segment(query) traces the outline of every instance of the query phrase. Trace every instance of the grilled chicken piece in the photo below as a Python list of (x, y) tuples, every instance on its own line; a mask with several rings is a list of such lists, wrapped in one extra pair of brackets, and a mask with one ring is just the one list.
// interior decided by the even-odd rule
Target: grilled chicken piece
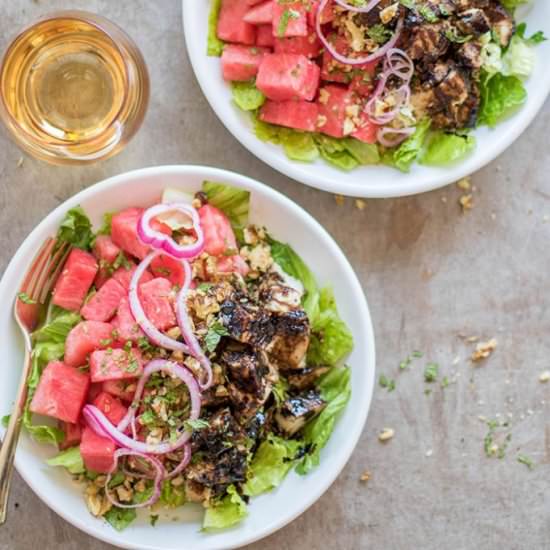
[(481, 54), (482, 48), (480, 43), (471, 41), (463, 44), (457, 49), (456, 54), (457, 61), (462, 65), (469, 68), (474, 69), (479, 69), (482, 64)]
[(451, 43), (444, 34), (448, 27), (444, 21), (439, 23), (418, 25), (413, 28), (407, 42), (407, 52), (413, 61), (418, 62), (427, 67), (446, 53)]
[(393, 5), (396, 0), (382, 0), (367, 13), (359, 13), (354, 16), (354, 21), (358, 26), (362, 26), (371, 27), (375, 25), (381, 24), (380, 13), (385, 9)]
[(290, 388), (300, 390), (304, 390), (313, 386), (318, 379), (330, 369), (327, 367), (314, 367), (316, 368), (306, 367), (308, 368), (294, 370), (281, 373), (287, 378)]
[(202, 452), (207, 458), (215, 458), (227, 451), (228, 448), (225, 442), (232, 442), (236, 444), (244, 440), (245, 435), (242, 429), (233, 416), (228, 408), (224, 408), (211, 415), (208, 419), (209, 426), (194, 432), (191, 440), (193, 452)]
[(311, 390), (310, 391), (290, 397), (281, 404), (280, 409), (276, 412), (274, 417), (277, 424), (281, 430), (291, 436), (295, 434), (304, 427), (304, 426), (310, 419), (319, 414), (326, 404), (318, 392)]
[(478, 8), (471, 8), (460, 13), (457, 18), (456, 25), (457, 27), (463, 35), (470, 35), (477, 37), (490, 31), (491, 27), (489, 20), (483, 10)]
[(276, 313), (283, 313), (291, 310), (300, 308), (303, 289), (298, 288), (293, 282), (278, 270), (272, 270), (266, 274), (261, 283), (258, 290), (258, 299), (267, 310)]
[(515, 30), (513, 18), (498, 2), (492, 2), (488, 8), (484, 9), (490, 23), (492, 32), (499, 38), (500, 45), (504, 47), (508, 46)]

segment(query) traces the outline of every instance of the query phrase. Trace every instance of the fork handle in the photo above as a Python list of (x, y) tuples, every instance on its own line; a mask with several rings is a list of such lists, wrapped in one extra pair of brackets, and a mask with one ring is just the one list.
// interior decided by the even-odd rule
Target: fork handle
[(22, 417), (27, 397), (27, 381), (31, 366), (31, 355), (29, 350), (26, 346), (25, 350), (24, 367), (19, 386), (14, 407), (0, 450), (0, 526), (5, 523), (7, 516), (8, 500), (13, 470), (13, 463), (22, 423)]

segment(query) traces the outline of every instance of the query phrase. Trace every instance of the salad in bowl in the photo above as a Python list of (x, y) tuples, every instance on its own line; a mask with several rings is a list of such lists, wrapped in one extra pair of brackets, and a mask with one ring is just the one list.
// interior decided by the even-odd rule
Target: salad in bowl
[(387, 165), (407, 173), (415, 162), (427, 166), (444, 166), (467, 158), (476, 149), (476, 137), (473, 130), (481, 126), (495, 127), (528, 99), (525, 84), (535, 65), (535, 46), (545, 40), (543, 32), (527, 33), (525, 24), (515, 19), (514, 13), (518, 0), (212, 0), (209, 22), (208, 54), (221, 57), (222, 76), (231, 86), (234, 103), (241, 109), (251, 113), (253, 130), (258, 139), (280, 145), (292, 161), (313, 162), (320, 158), (340, 169), (348, 171), (363, 165)]
[(28, 434), (39, 443), (58, 446), (59, 452), (46, 461), (50, 467), (64, 468), (81, 489), (88, 511), (120, 531), (133, 524), (139, 508), (145, 509), (153, 526), (164, 512), (197, 503), (203, 508), (202, 531), (213, 532), (237, 525), (248, 516), (248, 501), (279, 486), (293, 469), (300, 477), (314, 471), (337, 423), (352, 396), (351, 371), (344, 363), (354, 347), (352, 332), (340, 316), (332, 288), (319, 286), (313, 273), (291, 246), (278, 240), (269, 228), (249, 221), (251, 191), (223, 183), (204, 181), (199, 191), (190, 193), (168, 186), (144, 204), (104, 211), (103, 225), (95, 231), (85, 209), (74, 204), (65, 214), (57, 230), (57, 242), (68, 242), (72, 247), (44, 312), (44, 321), (33, 335), (33, 364), (23, 422)]

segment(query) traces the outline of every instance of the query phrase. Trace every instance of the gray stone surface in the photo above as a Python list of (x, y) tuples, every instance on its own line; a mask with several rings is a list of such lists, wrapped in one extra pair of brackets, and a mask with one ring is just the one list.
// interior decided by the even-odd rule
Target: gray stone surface
[[(361, 212), (350, 198), (337, 207), (333, 196), (301, 186), (275, 172), (250, 155), (224, 129), (203, 98), (192, 73), (183, 45), (179, 0), (47, 0), (2, 1), (0, 43), (3, 48), (13, 30), (54, 8), (76, 7), (103, 13), (129, 31), (143, 49), (152, 77), (152, 100), (145, 125), (130, 146), (116, 158), (87, 168), (55, 168), (25, 157), (22, 167), (16, 167), (22, 152), (3, 134), (0, 138), (0, 270), (4, 269), (24, 237), (50, 210), (79, 190), (111, 175), (148, 165), (175, 163), (205, 163), (241, 172), (282, 191), (313, 214), (334, 235), (357, 270), (370, 303), (377, 339), (379, 372), (397, 379), (396, 391), (377, 389), (364, 435), (345, 471), (319, 502), (288, 527), (249, 548), (260, 550), (300, 548), (466, 550), (542, 550), (550, 547), (550, 386), (539, 383), (538, 374), (550, 367), (550, 315), (548, 299), (550, 189), (547, 128), (550, 124), (550, 103), (523, 136), (502, 157), (474, 176), (474, 209), (462, 215), (457, 201), (462, 192), (454, 186), (413, 198), (372, 201)], [(51, 549), (81, 550), (110, 548), (73, 528), (47, 509), (17, 476), (11, 499), (9, 524), (0, 530), (1, 550)], [(482, 443), (488, 428), (477, 417), (503, 418), (510, 412), (512, 438), (504, 459), (486, 458)], [(498, 338), (498, 348), (491, 358), (475, 370), (466, 360), (474, 347), (459, 338), (458, 333)], [(422, 373), (426, 360), (438, 361), (442, 374), (456, 381), (444, 389), (432, 383), (432, 393), (426, 396)], [(415, 359), (409, 371), (399, 373), (398, 364), (413, 349), (424, 351), (424, 359)], [(395, 429), (395, 438), (384, 446), (377, 440), (377, 431), (386, 425)], [(529, 455), (537, 463), (533, 472), (517, 462), (518, 451)], [(367, 485), (358, 480), (365, 469), (373, 474)]]

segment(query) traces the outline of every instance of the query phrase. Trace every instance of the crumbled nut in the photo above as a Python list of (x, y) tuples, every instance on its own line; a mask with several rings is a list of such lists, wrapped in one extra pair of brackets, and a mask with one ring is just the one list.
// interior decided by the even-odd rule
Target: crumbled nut
[(89, 483), (87, 487), (86, 486), (86, 491), (85, 491), (88, 496), (92, 496), (97, 495), (97, 494), (99, 491), (99, 487), (97, 486), (93, 483)]
[(95, 485), (101, 488), (104, 487), (107, 479), (108, 478), (104, 475), (99, 475), (94, 481)]
[(262, 243), (247, 251), (247, 258), (250, 264), (251, 270), (256, 271), (265, 272), (269, 270), (273, 263), (273, 259), (271, 255), (271, 249), (269, 245)]
[(180, 327), (176, 326), (168, 330), (166, 333), (170, 338), (174, 339), (178, 339), (181, 335), (181, 331)]
[(489, 357), (496, 348), (497, 344), (497, 340), (494, 338), (486, 342), (481, 342), (476, 346), (476, 350), (471, 354), (471, 360), (474, 362), (480, 361)]
[(546, 383), (546, 382), (550, 381), (550, 370), (545, 370), (547, 371), (542, 372), (539, 377), (539, 381), (542, 383)]
[(92, 495), (88, 494), (85, 498), (86, 504), (91, 514), (95, 517), (99, 517), (102, 509), (102, 497), (96, 494)]
[(470, 177), (465, 177), (458, 181), (456, 184), (461, 190), (465, 191), (469, 191), (471, 188), (471, 181)]
[(156, 445), (160, 443), (162, 441), (163, 435), (162, 429), (157, 427), (158, 428), (153, 428), (147, 437), (146, 442), (149, 445)]
[(364, 200), (360, 199), (356, 199), (355, 202), (355, 207), (361, 211), (363, 211), (366, 207), (366, 203)]
[(428, 449), (425, 454), (426, 457), (431, 457), (433, 455), (433, 451), (432, 449)]
[(144, 479), (141, 479), (135, 484), (134, 488), (136, 492), (141, 493), (145, 491), (147, 487)]
[(345, 201), (345, 197), (337, 194), (338, 195), (334, 195), (335, 201), (338, 206), (342, 206), (343, 205)]
[(243, 231), (244, 240), (246, 244), (253, 245), (258, 244), (259, 240), (258, 234), (255, 226), (251, 225), (250, 225), (246, 227), (245, 227)]
[(343, 131), (344, 135), (348, 135), (352, 133), (357, 129), (353, 121), (349, 118), (345, 118), (343, 126)]
[(24, 161), (24, 157), (22, 156), (18, 159), (17, 164), (17, 168), (21, 168), (23, 165)]
[(198, 198), (194, 198), (192, 202), (192, 206), (196, 209), (197, 209), (201, 208), (202, 204), (202, 201)]
[(362, 475), (361, 474), (360, 480), (366, 483), (367, 482), (369, 481), (371, 477), (371, 473), (369, 471), (365, 470)]
[(133, 496), (133, 491), (126, 488), (124, 486), (120, 485), (115, 490), (120, 501), (121, 502), (129, 502), (132, 500)]
[(215, 396), (218, 397), (225, 397), (229, 395), (228, 391), (226, 387), (222, 385), (220, 385), (216, 387), (215, 392)]
[(171, 484), (175, 487), (181, 486), (184, 482), (184, 480), (183, 476), (176, 476), (171, 480)]
[(352, 105), (348, 105), (345, 109), (345, 114), (349, 117), (356, 117), (359, 115), (359, 111), (360, 107), (357, 103)]
[(379, 432), (378, 437), (379, 441), (384, 442), (388, 441), (394, 437), (395, 433), (394, 429), (390, 428), (384, 428)]
[(326, 125), (327, 121), (328, 123), (328, 118), (324, 115), (318, 115), (316, 124), (317, 128), (321, 128)]
[(472, 194), (468, 194), (460, 197), (459, 202), (462, 208), (463, 212), (467, 211), (472, 209), (474, 204), (473, 202), (473, 198)]
[(383, 24), (387, 24), (392, 21), (392, 20), (396, 15), (399, 7), (399, 3), (397, 2), (387, 7), (380, 12), (380, 20), (381, 20)]
[(322, 88), (319, 92), (319, 103), (323, 104), (327, 104), (330, 97), (330, 93), (324, 88)]

